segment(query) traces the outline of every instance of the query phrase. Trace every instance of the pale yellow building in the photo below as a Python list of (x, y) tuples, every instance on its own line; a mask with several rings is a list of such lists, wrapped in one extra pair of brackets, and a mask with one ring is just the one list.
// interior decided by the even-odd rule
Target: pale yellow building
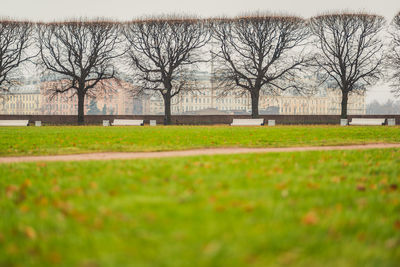
[[(323, 94), (319, 94), (311, 96), (299, 96), (289, 95), (273, 96), (263, 95), (260, 97), (259, 110), (266, 110), (271, 109), (272, 106), (279, 110), (279, 114), (288, 115), (341, 115), (341, 94), (340, 90), (329, 89), (325, 89)], [(366, 114), (366, 99), (365, 94), (358, 94), (354, 93), (349, 95), (348, 104), (348, 115), (362, 115)]]
[(31, 83), (26, 85), (13, 88), (7, 93), (3, 93), (0, 99), (0, 114), (21, 115), (27, 115), (40, 114), (42, 103), (42, 97), (37, 83)]
[[(35, 114), (52, 115), (77, 115), (77, 97), (73, 95), (73, 91), (50, 98), (46, 93), (53, 85), (60, 81), (54, 80), (40, 82), (32, 81), (11, 90), (0, 97), (0, 114), (22, 114), (31, 115)], [(233, 90), (223, 94), (210, 80), (210, 76), (206, 73), (202, 73), (197, 80), (197, 91), (184, 91), (172, 99), (171, 108), (172, 114), (200, 114), (206, 110), (211, 115), (213, 111), (217, 114), (251, 114), (251, 99), (249, 93), (241, 94), (241, 90)], [(311, 96), (305, 96), (289, 94), (273, 95), (261, 94), (259, 101), (259, 114), (306, 115), (341, 115), (341, 94), (340, 90), (321, 88), (319, 92)], [(112, 114), (116, 115), (137, 114), (164, 114), (164, 103), (162, 97), (156, 95), (138, 98), (133, 97), (126, 89), (133, 86), (129, 83), (114, 81), (110, 83), (112, 90), (96, 96), (96, 100), (86, 96), (85, 103), (85, 115), (89, 110), (92, 103), (97, 106), (97, 114)], [(348, 115), (361, 115), (366, 114), (366, 99), (365, 94), (350, 94), (348, 104)]]
[[(223, 93), (214, 86), (210, 80), (210, 76), (203, 74), (198, 81), (198, 91), (184, 91), (172, 99), (171, 106), (171, 114), (196, 114), (203, 110), (212, 110), (223, 111), (229, 114), (251, 114), (251, 99), (249, 93), (244, 93), (239, 89)], [(259, 101), (259, 114), (304, 115), (340, 115), (341, 111), (341, 91), (327, 88), (321, 88), (318, 92), (310, 96), (295, 95), (287, 93), (280, 95), (275, 95), (261, 94)], [(350, 94), (348, 102), (348, 115), (359, 115), (366, 114), (365, 92), (364, 94)], [(162, 97), (155, 95), (145, 100), (147, 107), (144, 114), (157, 114), (159, 115), (164, 113), (164, 105)]]
[[(77, 115), (77, 97), (72, 90), (62, 94), (58, 94), (52, 97), (48, 93), (48, 89), (52, 88), (55, 84), (59, 82), (58, 80), (41, 81), (31, 81), (23, 85), (10, 89), (11, 92), (3, 93), (0, 98), (0, 114), (21, 115)], [(118, 82), (112, 81), (110, 83), (112, 90), (103, 93), (99, 93), (95, 99), (88, 96), (85, 99), (85, 115), (90, 110), (90, 106), (93, 100), (99, 112), (98, 114), (112, 114), (116, 115), (133, 114), (143, 114), (142, 100), (138, 100), (131, 96), (124, 88), (129, 85), (125, 82)]]

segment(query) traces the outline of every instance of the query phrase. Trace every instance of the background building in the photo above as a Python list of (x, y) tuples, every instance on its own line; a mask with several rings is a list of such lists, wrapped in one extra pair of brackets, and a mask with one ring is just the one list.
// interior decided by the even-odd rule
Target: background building
[(0, 113), (3, 114), (20, 115), (24, 114), (27, 115), (40, 114), (42, 105), (42, 97), (40, 93), (39, 83), (35, 80), (31, 80), (27, 81), (24, 81), (23, 85), (16, 86), (9, 91), (11, 92), (3, 93), (0, 99)]
[[(46, 77), (39, 80), (34, 78), (23, 81), (20, 86), (13, 87), (9, 93), (4, 93), (0, 99), (0, 114), (24, 114), (31, 115), (35, 114), (52, 115), (77, 115), (77, 97), (70, 91), (64, 94), (59, 94), (52, 97), (48, 94), (49, 89), (61, 81), (52, 77)], [(243, 94), (240, 89), (223, 92), (214, 85), (209, 72), (198, 72), (195, 78), (198, 90), (184, 91), (172, 99), (171, 108), (172, 114), (201, 114), (205, 115), (220, 114), (251, 114), (251, 99), (248, 93)], [(134, 115), (155, 115), (164, 114), (164, 105), (162, 97), (156, 94), (137, 97), (125, 90), (134, 86), (126, 81), (108, 81), (110, 90), (98, 94), (96, 98), (86, 97), (85, 102), (85, 114)], [(299, 115), (340, 115), (341, 109), (341, 91), (330, 88), (319, 88), (318, 92), (311, 96), (305, 96), (287, 93), (276, 95), (261, 94), (259, 104), (259, 114), (268, 114)], [(348, 115), (361, 115), (366, 114), (365, 94), (353, 94), (349, 95), (348, 110)]]
[[(248, 93), (243, 94), (240, 89), (227, 92), (223, 92), (214, 87), (210, 74), (203, 72), (197, 76), (198, 87), (198, 91), (186, 91), (173, 98), (171, 108), (172, 114), (204, 114), (204, 110), (209, 114), (224, 114), (251, 114), (251, 99)], [(259, 102), (259, 114), (305, 115), (340, 115), (341, 111), (341, 91), (326, 87), (319, 89), (317, 93), (310, 96), (304, 96), (292, 93), (284, 93), (280, 95), (275, 95), (261, 94)], [(366, 98), (365, 93), (361, 94), (354, 93), (349, 95), (348, 106), (348, 115), (359, 115), (366, 114)], [(145, 114), (164, 114), (164, 109), (163, 100), (160, 96), (154, 95), (145, 99), (147, 109), (145, 110)]]
[[(3, 93), (0, 99), (0, 113), (14, 115), (14, 114), (37, 115), (77, 115), (77, 98), (72, 90), (62, 94), (58, 94), (53, 96), (49, 95), (49, 90), (57, 84), (61, 80), (48, 77), (39, 80), (35, 79), (31, 79), (21, 82), (21, 86), (16, 86), (10, 89), (9, 93)], [(142, 114), (144, 109), (143, 106), (144, 100), (136, 98), (129, 94), (125, 89), (129, 84), (124, 82), (109, 81), (111, 90), (101, 93), (95, 99), (86, 95), (85, 104), (85, 114), (112, 114), (116, 115), (133, 114)]]

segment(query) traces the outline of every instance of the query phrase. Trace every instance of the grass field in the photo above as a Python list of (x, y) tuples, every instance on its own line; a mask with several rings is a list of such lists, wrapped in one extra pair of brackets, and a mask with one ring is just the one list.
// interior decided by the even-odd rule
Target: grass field
[(356, 144), (389, 142), (394, 143), (400, 143), (400, 127), (349, 127), (327, 126), (289, 126), (267, 127), (192, 126), (122, 127), (98, 127), (94, 126), (72, 127), (49, 127), (0, 127), (0, 155), (29, 155), (62, 154), (114, 151), (155, 151), (213, 147), (279, 147), (302, 146), (331, 145)]
[[(398, 266), (400, 259), (400, 149), (383, 150), (310, 152), (234, 155), (124, 161), (48, 163), (24, 163), (4, 165), (0, 169), (0, 266), (245, 266)], [(110, 151), (122, 147), (128, 150), (153, 149), (169, 149), (180, 140), (183, 144), (177, 148), (199, 147), (216, 142), (219, 146), (234, 145), (271, 146), (318, 144), (359, 143), (369, 141), (399, 141), (399, 128), (366, 128), (282, 127), (271, 129), (238, 129), (232, 137), (230, 128), (186, 128), (188, 135), (174, 127), (162, 128), (165, 132), (148, 128), (60, 128), (44, 127), (24, 129), (10, 143), (19, 145), (14, 150), (4, 152), (11, 154), (57, 152), (50, 147), (61, 148), (63, 152), (69, 152), (67, 143), (76, 142), (79, 151), (91, 151), (100, 147), (88, 143), (90, 137), (97, 136), (97, 142), (110, 144)], [(12, 130), (1, 129), (2, 137), (12, 136)], [(32, 149), (33, 143), (45, 145), (43, 149)], [(164, 136), (166, 142), (156, 141), (155, 136)], [(34, 133), (46, 136), (45, 140), (35, 137)], [(148, 140), (145, 145), (137, 146), (139, 141)], [(60, 144), (63, 135), (70, 138)], [(20, 138), (30, 136), (26, 143)], [(78, 129), (78, 133), (73, 135), (73, 129)]]

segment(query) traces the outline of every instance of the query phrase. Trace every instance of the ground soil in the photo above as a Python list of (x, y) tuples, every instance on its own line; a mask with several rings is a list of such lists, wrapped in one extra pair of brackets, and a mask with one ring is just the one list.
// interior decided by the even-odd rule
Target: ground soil
[(34, 162), (39, 161), (78, 161), (101, 160), (111, 160), (134, 159), (155, 158), (178, 157), (205, 155), (243, 154), (244, 153), (260, 153), (283, 152), (317, 151), (346, 150), (382, 149), (387, 148), (400, 148), (400, 144), (388, 144), (382, 143), (380, 144), (350, 145), (340, 146), (320, 146), (298, 147), (272, 148), (211, 148), (187, 150), (175, 151), (151, 152), (113, 152), (91, 153), (83, 154), (61, 155), (29, 156), (0, 157), (0, 163)]

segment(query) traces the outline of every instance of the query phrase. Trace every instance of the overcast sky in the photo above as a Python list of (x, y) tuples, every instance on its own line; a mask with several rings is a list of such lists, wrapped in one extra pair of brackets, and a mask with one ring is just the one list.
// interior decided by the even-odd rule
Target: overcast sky
[[(5, 16), (23, 19), (28, 19), (38, 21), (49, 21), (77, 17), (105, 17), (123, 20), (128, 20), (140, 16), (156, 14), (175, 13), (181, 13), (198, 15), (206, 17), (211, 16), (227, 15), (232, 16), (246, 12), (257, 11), (270, 11), (291, 14), (301, 16), (307, 18), (325, 12), (343, 10), (347, 10), (364, 11), (374, 13), (384, 16), (388, 22), (392, 19), (395, 14), (400, 11), (400, 0), (285, 0), (1, 0), (0, 16)], [(367, 96), (367, 102), (377, 99), (381, 102), (393, 97), (388, 87), (384, 85), (379, 85), (370, 89)]]

